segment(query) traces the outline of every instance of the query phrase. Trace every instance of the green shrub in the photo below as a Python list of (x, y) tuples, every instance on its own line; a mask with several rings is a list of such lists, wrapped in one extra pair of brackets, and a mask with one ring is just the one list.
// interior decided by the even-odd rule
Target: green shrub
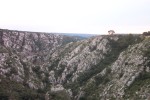
[(150, 73), (146, 72), (142, 72), (144, 73), (140, 73), (139, 77), (137, 78), (136, 79), (125, 91), (125, 95), (124, 98), (130, 98), (139, 99), (139, 95), (138, 97), (135, 92), (138, 91), (140, 91), (142, 87), (146, 86), (146, 88), (148, 84), (149, 86), (150, 82)]
[(71, 100), (67, 92), (63, 90), (64, 91), (52, 92), (50, 94), (50, 100)]
[(44, 100), (44, 95), (43, 93), (39, 93), (35, 90), (30, 89), (30, 88), (25, 86), (21, 83), (15, 82), (17, 81), (12, 81), (6, 78), (3, 78), (3, 76), (0, 76), (1, 81), (0, 84), (0, 100), (9, 100), (7, 99), (16, 100), (36, 100), (34, 99)]
[(143, 32), (143, 35), (148, 36), (150, 36), (150, 31), (146, 32)]

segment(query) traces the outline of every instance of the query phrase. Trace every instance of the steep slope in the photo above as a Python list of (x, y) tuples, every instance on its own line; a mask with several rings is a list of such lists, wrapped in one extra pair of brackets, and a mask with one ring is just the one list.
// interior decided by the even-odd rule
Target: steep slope
[[(48, 72), (47, 68), (43, 67), (48, 61), (49, 59), (45, 57), (49, 54), (53, 53), (57, 48), (66, 44), (67, 43), (77, 41), (79, 40), (77, 38), (54, 34), (43, 33), (33, 32), (16, 31), (10, 30), (5, 30), (1, 29), (0, 32), (0, 76), (2, 80), (1, 86), (2, 96), (8, 98), (10, 94), (9, 90), (10, 91), (14, 91), (14, 92), (14, 93), (18, 95), (18, 92), (15, 91), (16, 88), (17, 91), (17, 85), (18, 86), (20, 86), (20, 90), (18, 90), (23, 92), (25, 88), (32, 89), (42, 89), (48, 85), (45, 85), (48, 80)], [(12, 89), (6, 86), (5, 81), (11, 88), (11, 83), (14, 82), (12, 81), (17, 82), (15, 87), (16, 87), (15, 89), (12, 88)], [(20, 96), (23, 97), (21, 98), (26, 97), (24, 93), (24, 96)], [(19, 97), (20, 95), (15, 98), (17, 99), (17, 97), (20, 99)], [(3, 87), (7, 87), (4, 90)], [(31, 94), (29, 97), (32, 98)], [(13, 97), (9, 97), (11, 98), (15, 97), (14, 95)], [(29, 92), (28, 95), (30, 94)]]
[[(72, 97), (75, 99), (83, 98), (91, 100), (91, 99), (96, 96), (92, 96), (93, 94), (95, 95), (96, 91), (98, 92), (97, 87), (99, 90), (99, 85), (102, 85), (101, 87), (105, 87), (105, 86), (109, 87), (106, 83), (115, 78), (111, 77), (113, 76), (115, 72), (111, 75), (107, 75), (112, 72), (111, 66), (119, 59), (120, 59), (120, 55), (124, 52), (125, 52), (128, 47), (129, 46), (137, 44), (142, 41), (142, 37), (141, 37), (137, 35), (116, 35), (112, 36), (99, 36), (85, 40), (74, 43), (67, 44), (66, 47), (64, 47), (53, 53), (50, 61), (56, 64), (53, 70), (52, 69), (53, 75), (52, 74), (54, 80), (55, 80), (53, 85), (55, 88), (55, 84), (63, 84), (64, 87), (69, 90), (71, 89), (72, 91)], [(98, 94), (97, 99), (99, 99), (105, 97), (104, 93), (98, 93), (97, 96)], [(111, 96), (107, 98), (113, 98), (113, 96)], [(140, 57), (140, 55), (136, 54), (135, 55)], [(124, 63), (123, 61), (120, 63)], [(123, 65), (119, 65), (117, 66), (121, 66)], [(119, 71), (116, 72), (120, 73)], [(103, 91), (105, 90), (100, 90)]]
[[(70, 38), (59, 35), (40, 33), (23, 33), (12, 31), (6, 31), (2, 30), (0, 36), (0, 80), (0, 98), (4, 99), (29, 100), (33, 99), (48, 100), (104, 100), (108, 99), (112, 100), (129, 99), (149, 99), (149, 84), (150, 74), (149, 70), (150, 64), (150, 50), (149, 52), (150, 44), (150, 37), (144, 37), (141, 35), (131, 35), (133, 34), (126, 35), (96, 36), (88, 39), (75, 42), (69, 42), (72, 41), (77, 41)], [(70, 41), (65, 41), (66, 39)]]

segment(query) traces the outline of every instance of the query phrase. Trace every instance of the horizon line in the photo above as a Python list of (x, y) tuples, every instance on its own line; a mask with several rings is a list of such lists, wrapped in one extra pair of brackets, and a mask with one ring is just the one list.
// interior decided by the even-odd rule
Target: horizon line
[[(44, 33), (57, 34), (83, 34), (84, 35), (85, 34), (92, 35), (91, 33), (84, 33), (70, 32), (51, 32), (37, 31), (23, 30), (10, 29), (6, 29), (0, 28), (0, 30), (13, 31), (24, 32), (37, 33)], [(132, 33), (134, 32), (129, 32), (123, 33), (125, 32), (118, 32), (113, 34), (142, 34), (144, 31), (142, 33), (140, 32), (135, 33), (137, 32)], [(93, 33), (93, 35), (99, 35), (100, 35), (100, 33)], [(108, 34), (108, 30), (107, 32), (106, 30), (107, 33), (101, 33), (102, 35), (107, 34)]]

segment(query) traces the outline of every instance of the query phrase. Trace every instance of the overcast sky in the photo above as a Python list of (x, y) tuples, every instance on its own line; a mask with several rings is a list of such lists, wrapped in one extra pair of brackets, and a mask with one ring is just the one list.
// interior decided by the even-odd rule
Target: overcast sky
[(73, 33), (81, 33), (102, 34), (107, 34), (108, 30), (112, 29), (116, 31), (116, 33), (141, 33), (141, 32), (150, 30), (150, 0), (0, 0), (0, 28), (13, 29), (17, 30), (32, 31), (52, 32)]

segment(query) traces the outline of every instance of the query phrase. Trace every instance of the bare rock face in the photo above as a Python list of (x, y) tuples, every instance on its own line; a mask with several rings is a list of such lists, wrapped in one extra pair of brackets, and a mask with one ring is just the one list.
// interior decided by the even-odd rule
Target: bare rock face
[[(2, 94), (5, 98), (15, 98), (16, 100), (25, 99), (31, 99), (62, 100), (100, 100), (113, 99), (117, 100), (130, 99), (150, 99), (148, 91), (149, 91), (150, 75), (149, 70), (150, 58), (149, 54), (150, 42), (149, 38), (145, 38), (139, 35), (120, 35), (98, 36), (83, 40), (78, 41), (72, 37), (68, 37), (60, 35), (54, 34), (32, 32), (16, 31), (4, 30), (0, 30), (0, 98)], [(12, 91), (11, 96), (9, 91)], [(7, 82), (8, 86), (5, 85)]]
[(143, 62), (144, 64), (144, 58), (142, 52), (140, 51), (141, 45), (143, 49), (145, 48), (144, 44), (136, 44), (138, 45), (131, 46), (126, 50), (120, 54), (117, 60), (110, 66), (109, 67), (111, 71), (109, 74), (110, 74), (111, 81), (106, 84), (103, 84), (107, 87), (104, 87), (104, 91), (101, 94), (101, 98), (105, 97), (106, 98), (110, 98), (115, 97), (113, 98), (121, 99), (125, 94), (125, 89), (129, 87), (135, 80), (140, 74), (140, 73), (144, 71), (144, 67)]
[[(80, 41), (73, 44), (69, 44), (70, 46), (66, 46), (68, 47), (64, 49), (69, 51), (68, 53), (67, 51), (65, 55), (60, 61), (58, 65), (58, 70), (63, 66), (65, 66), (63, 73), (62, 71), (62, 76), (60, 78), (61, 81), (65, 81), (67, 77), (67, 76), (72, 74), (72, 79), (70, 81), (74, 82), (76, 80), (80, 73), (81, 73), (89, 69), (94, 65), (98, 64), (104, 57), (104, 55), (108, 53), (111, 49), (109, 43), (110, 42), (106, 39), (104, 39), (100, 36), (98, 37), (92, 38), (87, 41)], [(61, 50), (61, 53), (61, 54), (58, 53), (60, 53), (60, 51), (56, 52), (52, 54), (53, 58), (51, 59), (55, 59), (53, 55), (59, 55), (61, 56), (65, 51)], [(73, 48), (69, 47), (71, 46), (73, 45), (74, 45), (73, 50), (70, 50)]]
[[(33, 88), (38, 89), (36, 88), (41, 87), (43, 86), (37, 86), (39, 85), (32, 80), (38, 80), (34, 74), (33, 71), (33, 69), (37, 63), (38, 64), (41, 65), (41, 62), (47, 59), (42, 59), (45, 53), (49, 51), (50, 50), (49, 45), (50, 47), (48, 36), (46, 36), (46, 34), (33, 33), (19, 32), (17, 31), (1, 30), (1, 41), (4, 41), (2, 42), (1, 43), (1, 47), (7, 51), (1, 50), (0, 57), (1, 57), (0, 62), (1, 74), (3, 77), (7, 77), (11, 80), (14, 80), (21, 83), (26, 83), (31, 88)], [(59, 43), (57, 42), (56, 41), (57, 38), (61, 38), (59, 36), (54, 38), (53, 42), (55, 42), (57, 43), (50, 45), (54, 47), (59, 46)], [(43, 55), (39, 57), (38, 56), (38, 55)], [(41, 39), (43, 40), (40, 40)], [(45, 52), (42, 52), (43, 51)]]
[[(48, 67), (49, 65), (49, 57), (46, 55), (51, 55), (57, 48), (63, 45), (68, 42), (74, 41), (78, 41), (72, 37), (62, 36), (64, 35), (52, 34), (47, 33), (29, 32), (21, 31), (5, 30), (1, 29), (0, 32), (0, 76), (6, 78), (11, 81), (15, 81), (24, 85), (25, 86), (29, 87), (29, 88), (38, 90), (39, 89), (43, 89), (50, 86), (51, 83), (54, 83), (53, 80), (54, 79), (56, 78), (49, 78), (52, 77), (50, 71)], [(67, 42), (63, 39), (68, 39)]]

